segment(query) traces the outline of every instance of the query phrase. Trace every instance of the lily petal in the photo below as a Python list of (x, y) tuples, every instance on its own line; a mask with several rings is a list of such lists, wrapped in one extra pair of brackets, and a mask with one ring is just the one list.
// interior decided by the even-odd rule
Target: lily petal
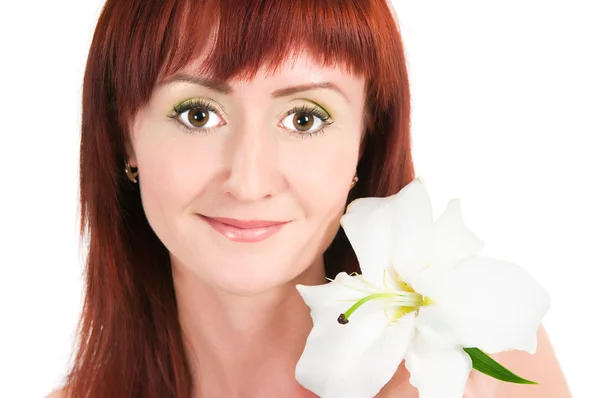
[(460, 261), (478, 253), (484, 245), (484, 242), (475, 235), (465, 224), (462, 215), (460, 204), (460, 199), (453, 199), (448, 204), (442, 215), (435, 221), (430, 240), (427, 245), (427, 252), (430, 253), (429, 262), (425, 270), (413, 280), (413, 287), (422, 294), (426, 296), (430, 295), (432, 289), (428, 284), (444, 281), (446, 274), (459, 264)]
[(420, 398), (462, 398), (466, 382), (472, 367), (472, 362), (469, 356), (460, 347), (441, 350), (433, 348), (421, 334), (417, 333), (406, 355), (405, 365), (411, 376), (409, 380), (412, 385), (418, 389)]
[(391, 225), (392, 235), (391, 249), (393, 266), (402, 280), (411, 284), (414, 277), (428, 265), (430, 255), (427, 249), (427, 244), (431, 237), (433, 224), (432, 207), (430, 199), (424, 183), (421, 179), (417, 178), (407, 185), (399, 192), (392, 196), (386, 212)]
[(400, 190), (397, 194), (384, 198), (377, 198), (373, 197), (357, 199), (349, 204), (341, 222), (343, 228), (350, 241), (360, 263), (361, 272), (368, 280), (379, 281), (383, 270), (388, 268), (391, 262), (397, 274), (405, 281), (410, 283), (412, 277), (424, 268), (428, 262), (426, 244), (431, 234), (433, 224), (431, 202), (425, 186), (421, 179), (417, 178)]
[[(323, 398), (337, 398), (341, 397), (354, 398), (361, 398), (374, 397), (391, 379), (404, 359), (407, 350), (413, 339), (415, 329), (414, 324), (415, 314), (411, 313), (402, 317), (395, 323), (387, 327), (377, 340), (372, 343), (362, 354), (359, 359), (346, 368), (337, 380), (332, 380), (331, 384), (323, 395), (317, 394)], [(356, 338), (360, 338), (357, 334)]]
[(359, 262), (362, 275), (369, 281), (375, 283), (382, 283), (383, 271), (391, 266), (390, 245), (392, 235), (388, 215), (385, 209), (390, 200), (389, 198), (368, 197), (355, 200), (349, 204), (346, 212), (341, 219), (341, 225), (350, 242)]
[(297, 285), (297, 289), (310, 307), (313, 320), (313, 327), (308, 337), (304, 351), (296, 366), (296, 378), (301, 385), (323, 398), (354, 397), (358, 398), (373, 397), (390, 380), (403, 359), (414, 332), (414, 314), (409, 314), (399, 319), (396, 323), (390, 324), (384, 312), (385, 303), (379, 300), (373, 300), (366, 303), (351, 316), (348, 324), (342, 325), (337, 322), (338, 315), (346, 311), (352, 303), (338, 299), (356, 296), (356, 292), (345, 286), (351, 286), (360, 289), (362, 284), (357, 277), (353, 278), (344, 273), (339, 273), (334, 282), (325, 285), (309, 286)]
[(444, 283), (432, 284), (436, 288), (431, 297), (439, 304), (431, 307), (431, 318), (440, 317), (448, 327), (447, 333), (451, 334), (459, 345), (466, 347), (477, 347), (488, 353), (512, 350), (524, 350), (530, 353), (535, 353), (537, 345), (537, 332), (543, 318), (550, 306), (549, 294), (520, 266), (500, 260), (481, 256), (473, 256), (464, 260), (444, 279)]
[(484, 242), (480, 239), (465, 225), (462, 214), (460, 203), (460, 199), (452, 199), (448, 204), (444, 212), (434, 223), (431, 249), (432, 251), (431, 268), (438, 270), (446, 270), (456, 266), (462, 259), (476, 254), (484, 246)]
[(419, 312), (415, 322), (415, 326), (420, 336), (426, 340), (429, 347), (433, 349), (444, 350), (458, 348), (459, 346), (454, 335), (448, 332), (451, 328), (444, 318), (441, 316), (437, 307), (439, 303), (419, 308)]

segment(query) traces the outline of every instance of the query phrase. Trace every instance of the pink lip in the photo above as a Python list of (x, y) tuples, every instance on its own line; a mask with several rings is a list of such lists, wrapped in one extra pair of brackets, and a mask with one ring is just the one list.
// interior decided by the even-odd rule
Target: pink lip
[(241, 242), (256, 242), (264, 240), (275, 234), (285, 225), (289, 222), (257, 220), (240, 220), (228, 218), (213, 218), (201, 215), (202, 218), (217, 231), (232, 241)]

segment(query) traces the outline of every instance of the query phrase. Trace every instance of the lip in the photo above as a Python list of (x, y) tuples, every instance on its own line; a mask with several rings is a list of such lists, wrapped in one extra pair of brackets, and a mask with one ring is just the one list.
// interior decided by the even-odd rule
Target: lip
[(289, 221), (252, 220), (240, 220), (231, 218), (211, 217), (200, 215), (211, 227), (232, 241), (241, 242), (258, 242), (266, 239), (272, 236), (281, 230)]

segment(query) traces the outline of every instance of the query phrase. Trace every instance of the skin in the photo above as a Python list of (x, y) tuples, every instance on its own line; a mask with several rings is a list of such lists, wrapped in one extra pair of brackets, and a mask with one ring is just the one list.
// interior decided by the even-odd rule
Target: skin
[[(228, 94), (200, 85), (178, 81), (158, 86), (147, 107), (138, 112), (131, 128), (132, 150), (129, 164), (139, 168), (141, 196), (146, 215), (156, 234), (170, 251), (180, 319), (188, 346), (188, 352), (196, 385), (202, 386), (193, 395), (199, 397), (312, 396), (295, 381), (294, 369), (312, 325), (308, 310), (294, 287), (298, 283), (311, 285), (326, 283), (322, 255), (337, 232), (358, 160), (362, 133), (362, 115), (365, 92), (365, 78), (351, 75), (341, 68), (323, 68), (306, 55), (290, 59), (272, 76), (263, 70), (250, 82), (233, 80)], [(281, 231), (266, 240), (252, 243), (230, 241), (197, 215), (242, 219), (290, 221)], [(222, 114), (210, 114), (216, 127), (211, 132), (188, 134), (178, 121), (168, 117), (174, 106), (189, 98), (208, 99)], [(319, 135), (309, 136), (292, 123), (295, 115), (285, 116), (295, 105), (313, 108), (315, 104), (330, 115), (332, 122)], [(275, 98), (273, 94), (286, 87), (323, 82), (331, 82), (342, 91), (324, 88), (307, 90)], [(193, 65), (179, 74), (194, 76)], [(318, 129), (319, 119), (314, 117), (312, 131)]]
[[(463, 398), (571, 398), (572, 396), (551, 344), (547, 333), (544, 327), (540, 326), (538, 333), (538, 344), (536, 353), (532, 355), (524, 351), (501, 352), (490, 356), (517, 375), (540, 383), (536, 385), (526, 385), (502, 382), (476, 371), (471, 372), (465, 386)], [(387, 385), (382, 388), (376, 398), (419, 398), (418, 391), (409, 382), (410, 375), (402, 362), (396, 373)]]
[[(193, 83), (177, 81), (157, 86), (147, 107), (140, 110), (132, 120), (128, 148), (130, 165), (138, 168), (143, 207), (151, 226), (170, 252), (179, 316), (196, 389), (192, 397), (316, 397), (295, 381), (294, 370), (312, 326), (309, 310), (295, 289), (296, 284), (314, 285), (325, 283), (322, 254), (335, 236), (359, 158), (366, 80), (339, 68), (322, 67), (305, 54), (294, 61), (290, 58), (273, 76), (262, 71), (250, 82), (231, 80), (231, 92), (224, 93)], [(518, 352), (504, 353), (496, 358), (516, 373), (540, 382), (541, 386), (519, 386), (498, 382), (472, 371), (464, 397), (570, 397), (546, 333), (540, 328), (539, 350), (534, 356)], [(269, 239), (253, 243), (231, 241), (208, 225), (198, 214), (214, 217), (290, 221), (283, 229)], [(177, 120), (169, 117), (174, 106), (190, 98), (205, 98), (221, 112), (209, 116), (216, 128), (208, 133), (188, 133)], [(304, 137), (293, 132), (293, 117), (284, 114), (295, 106), (316, 105), (328, 112), (333, 122), (319, 135)], [(410, 385), (408, 373), (402, 363), (392, 380), (381, 391), (377, 397), (419, 397), (416, 389)], [(274, 98), (272, 93), (291, 86), (331, 81), (342, 93), (327, 88), (314, 89)], [(180, 72), (194, 77), (194, 64)], [(49, 397), (62, 397), (61, 391)]]

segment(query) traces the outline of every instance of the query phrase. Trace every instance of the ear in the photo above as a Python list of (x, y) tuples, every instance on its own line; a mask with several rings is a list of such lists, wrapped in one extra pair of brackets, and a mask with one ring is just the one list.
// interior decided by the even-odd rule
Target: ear
[(131, 168), (132, 167), (138, 168), (137, 162), (137, 160), (133, 146), (132, 141), (131, 133), (132, 129), (132, 125), (133, 124), (129, 123), (129, 130), (126, 134), (126, 139), (124, 144), (125, 148), (126, 158)]
[(137, 159), (131, 143), (130, 139), (128, 138), (125, 144), (126, 154), (126, 159), (131, 167), (137, 168), (138, 167), (137, 163)]

